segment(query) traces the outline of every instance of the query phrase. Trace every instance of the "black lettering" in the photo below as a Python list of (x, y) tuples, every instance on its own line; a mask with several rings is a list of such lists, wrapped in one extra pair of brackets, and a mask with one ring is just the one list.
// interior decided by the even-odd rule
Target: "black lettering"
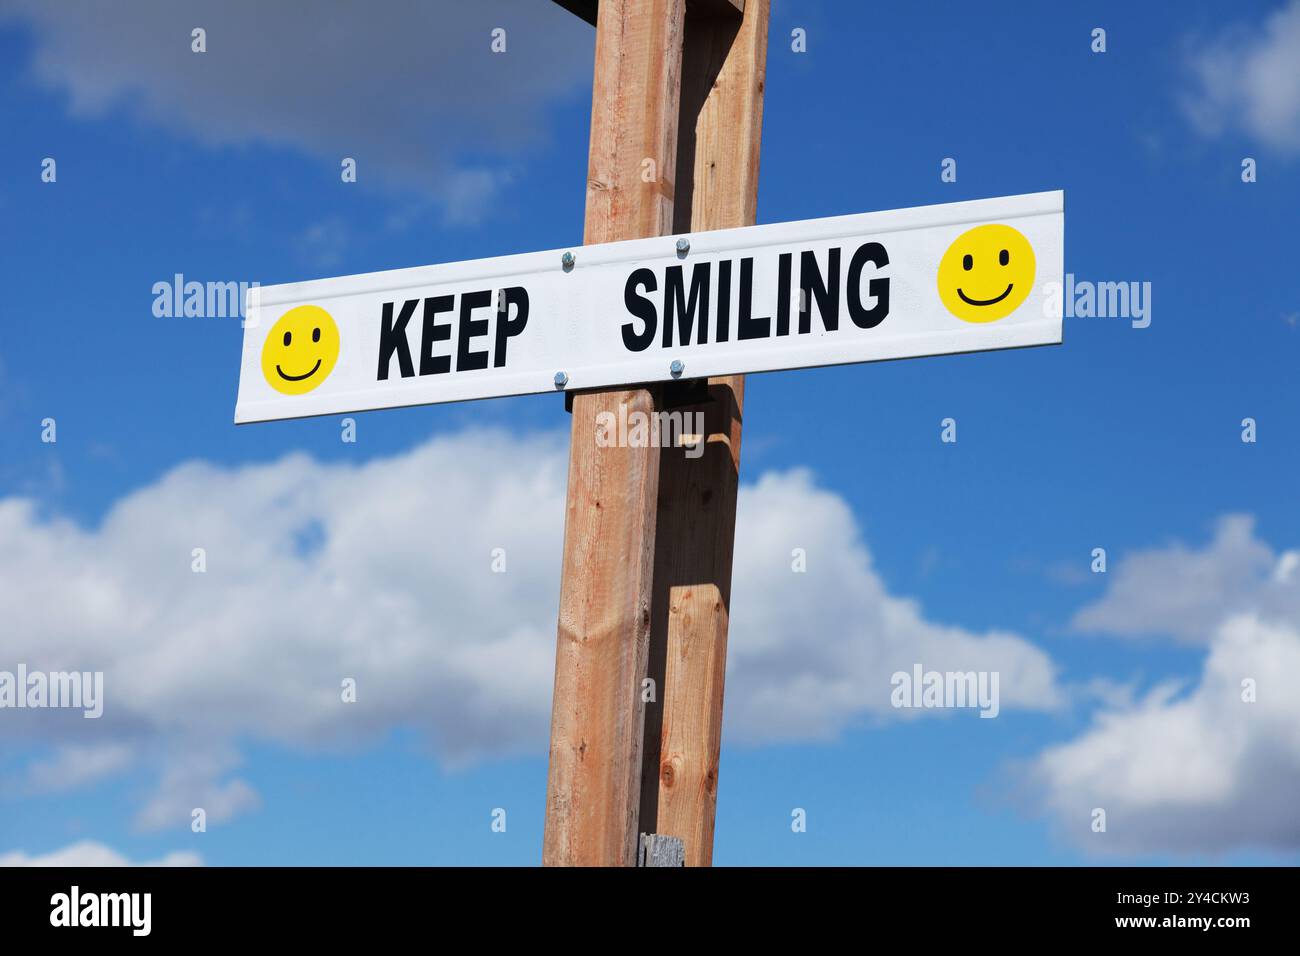
[(777, 321), (776, 330), (778, 336), (788, 335), (789, 331), (791, 277), (793, 253), (784, 253), (779, 256), (778, 263)]
[(751, 318), (752, 302), (752, 287), (753, 257), (741, 258), (738, 306), (738, 320), (737, 327), (739, 340), (765, 338), (770, 335), (770, 317)]
[(456, 371), (485, 369), (488, 363), (488, 350), (470, 352), (469, 345), (471, 339), (488, 335), (489, 319), (470, 320), (472, 309), (490, 307), (492, 300), (492, 293), (489, 289), (461, 294), (461, 301), (457, 342)]
[(419, 300), (408, 300), (403, 303), (396, 324), (393, 320), (393, 308), (395, 303), (387, 302), (383, 303), (377, 380), (388, 380), (392, 356), (396, 351), (399, 362), (400, 375), (404, 378), (414, 376), (414, 371), (406, 329)]
[(801, 254), (800, 277), (801, 301), (798, 330), (801, 335), (811, 332), (811, 318), (812, 298), (816, 298), (818, 311), (825, 331), (837, 331), (838, 324), (841, 249), (836, 247), (829, 250), (827, 275), (824, 282), (814, 251), (805, 251)]
[(847, 303), (851, 319), (859, 328), (870, 329), (880, 324), (889, 313), (889, 277), (881, 277), (870, 279), (868, 291), (876, 302), (871, 309), (864, 309), (861, 302), (861, 273), (864, 264), (869, 261), (879, 268), (890, 264), (885, 246), (877, 242), (868, 242), (857, 248), (851, 260), (847, 277), (848, 292)]
[(654, 340), (658, 320), (656, 308), (649, 299), (635, 291), (637, 286), (643, 286), (647, 292), (653, 292), (658, 288), (654, 272), (647, 268), (640, 268), (630, 274), (625, 287), (625, 306), (628, 313), (643, 320), (645, 329), (639, 334), (632, 332), (633, 325), (630, 321), (622, 326), (622, 335), (625, 346), (629, 351), (637, 352), (644, 351)]
[(717, 341), (721, 343), (729, 341), (729, 327), (731, 268), (732, 264), (730, 260), (721, 260), (718, 264), (717, 331)]
[(697, 344), (704, 344), (708, 342), (707, 321), (711, 263), (701, 263), (693, 267), (688, 301), (684, 286), (683, 265), (669, 266), (665, 271), (663, 347), (670, 348), (673, 344), (674, 313), (676, 313), (679, 343), (688, 346), (698, 313), (698, 325)]
[(424, 299), (422, 339), (420, 362), (420, 376), (450, 372), (450, 355), (433, 356), (432, 347), (435, 342), (450, 340), (451, 324), (437, 325), (434, 320), (437, 313), (450, 312), (453, 308), (455, 298), (451, 294)]
[[(502, 309), (498, 314), (495, 336), (495, 344), (494, 367), (502, 367), (506, 364), (507, 338), (519, 335), (526, 327), (529, 310), (529, 300), (527, 290), (523, 287), (510, 287), (503, 290)], [(509, 320), (509, 310), (512, 305), (516, 307), (515, 319)]]

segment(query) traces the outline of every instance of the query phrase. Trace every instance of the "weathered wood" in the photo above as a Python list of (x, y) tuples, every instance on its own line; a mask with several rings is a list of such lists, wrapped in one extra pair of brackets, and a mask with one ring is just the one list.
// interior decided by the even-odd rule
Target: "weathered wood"
[[(661, 453), (651, 631), (651, 675), (660, 676), (661, 706), (648, 712), (641, 827), (684, 839), (686, 866), (708, 866), (712, 860), (744, 389), (743, 375), (708, 380), (709, 401), (681, 409), (704, 414), (705, 452), (691, 460), (678, 449)], [(689, 18), (684, 51), (675, 233), (751, 225), (755, 223), (769, 8), (768, 0), (750, 0), (741, 23)]]
[(729, 21), (690, 18), (682, 62), (682, 117), (678, 155), (679, 177), (691, 187), (681, 193), (675, 207), (674, 232), (699, 231), (753, 225), (756, 215), (770, 0), (750, 0), (743, 18)]
[(660, 834), (642, 833), (641, 838), (641, 852), (638, 865), (642, 867), (684, 867), (685, 854), (683, 841), (679, 838)]
[[(572, 399), (573, 423), (544, 856), (548, 865), (630, 865), (635, 859), (638, 824), (684, 839), (687, 864), (711, 863), (744, 377), (728, 377), (708, 382), (709, 400), (683, 409), (705, 414), (706, 447), (702, 459), (686, 459), (681, 450), (599, 448), (594, 441), (596, 416), (619, 407), (648, 412), (662, 405), (659, 389), (580, 393)], [(769, 1), (606, 0), (599, 5), (586, 224), (587, 243), (754, 223)], [(662, 704), (650, 710), (651, 726), (646, 728), (640, 681), (654, 675)], [(715, 16), (722, 6), (745, 10), (744, 18)]]
[[(636, 865), (644, 722), (641, 685), (646, 675), (660, 449), (599, 447), (596, 442), (596, 419), (603, 411), (653, 412), (658, 391), (644, 388), (580, 393), (574, 397), (543, 860), (546, 865)], [(672, 224), (685, 0), (604, 0), (599, 7), (584, 241), (594, 243), (665, 234)], [(646, 159), (653, 163), (655, 176), (645, 177)]]

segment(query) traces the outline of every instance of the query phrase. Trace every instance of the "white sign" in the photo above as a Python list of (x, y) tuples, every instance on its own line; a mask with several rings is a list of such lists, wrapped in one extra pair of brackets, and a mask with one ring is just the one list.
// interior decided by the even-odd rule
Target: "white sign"
[(1063, 192), (1056, 191), (984, 200), (612, 243), (249, 289), (236, 419), (240, 423), (432, 403), (1046, 344), (1061, 343), (1060, 285), (1063, 280)]

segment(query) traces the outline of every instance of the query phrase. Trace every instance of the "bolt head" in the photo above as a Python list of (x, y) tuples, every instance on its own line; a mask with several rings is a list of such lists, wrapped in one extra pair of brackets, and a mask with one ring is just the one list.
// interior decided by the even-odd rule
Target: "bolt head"
[(689, 239), (682, 237), (677, 240), (676, 245), (676, 249), (679, 254), (684, 255), (690, 250), (690, 243)]
[(684, 371), (684, 363), (680, 360), (673, 360), (670, 366), (670, 372), (674, 378), (680, 377)]
[(572, 252), (566, 251), (562, 257), (562, 265), (565, 270), (568, 270), (572, 269), (575, 263), (575, 257)]
[(554, 376), (554, 384), (558, 387), (563, 387), (567, 385), (568, 379), (567, 373), (563, 371), (557, 371)]

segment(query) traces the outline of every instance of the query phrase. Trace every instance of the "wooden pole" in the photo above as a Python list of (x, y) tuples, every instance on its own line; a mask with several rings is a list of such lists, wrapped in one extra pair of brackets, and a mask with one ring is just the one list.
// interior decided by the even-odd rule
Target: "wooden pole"
[[(675, 410), (703, 413), (707, 439), (703, 458), (687, 458), (680, 449), (598, 447), (595, 423), (602, 412), (660, 411), (677, 389), (643, 388), (577, 393), (574, 400), (543, 861), (547, 865), (635, 865), (640, 831), (682, 837), (687, 866), (711, 863), (744, 377), (710, 379), (709, 400)], [(598, 25), (585, 236), (588, 243), (754, 224), (769, 0), (599, 0), (558, 0)], [(643, 705), (643, 680), (654, 678), (658, 705)]]
[[(660, 449), (599, 447), (596, 442), (597, 415), (625, 404), (628, 412), (654, 413), (657, 389), (632, 388), (582, 393), (574, 395), (543, 858), (544, 865), (635, 865), (638, 848), (644, 714), (641, 695), (647, 664)], [(598, 13), (584, 241), (594, 243), (666, 234), (672, 229), (685, 0), (601, 0)]]
[[(679, 410), (703, 415), (706, 446), (701, 457), (691, 460), (675, 449), (661, 455), (651, 631), (651, 671), (661, 689), (661, 707), (648, 713), (640, 828), (683, 839), (686, 866), (709, 866), (712, 861), (744, 389), (743, 375), (709, 379), (708, 400)], [(688, 17), (682, 69), (682, 105), (675, 232), (694, 232), (755, 224), (769, 9), (768, 0), (747, 0), (743, 17)]]

